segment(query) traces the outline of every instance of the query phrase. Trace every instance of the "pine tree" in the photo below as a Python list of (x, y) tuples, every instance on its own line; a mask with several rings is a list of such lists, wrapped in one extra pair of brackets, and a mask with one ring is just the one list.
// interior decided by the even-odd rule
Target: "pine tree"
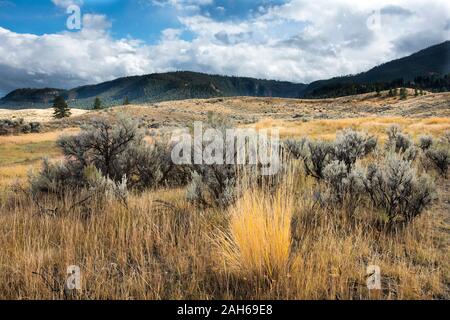
[(417, 88), (416, 87), (414, 91), (415, 93), (416, 98), (419, 94), (419, 92)]
[(395, 88), (393, 92), (394, 96), (398, 96), (398, 88)]
[(102, 109), (102, 106), (100, 98), (96, 97), (94, 103), (93, 109), (95, 110), (99, 110)]
[(406, 88), (401, 88), (400, 91), (400, 99), (402, 100), (406, 100), (407, 98), (407, 92)]
[(71, 115), (70, 109), (62, 96), (56, 96), (53, 103), (54, 114), (53, 112), (53, 117), (57, 119), (61, 119), (66, 117), (70, 117)]
[(124, 100), (123, 105), (129, 105), (130, 104), (128, 96), (126, 96)]
[(421, 88), (419, 93), (421, 96), (425, 94), (424, 93), (422, 89)]

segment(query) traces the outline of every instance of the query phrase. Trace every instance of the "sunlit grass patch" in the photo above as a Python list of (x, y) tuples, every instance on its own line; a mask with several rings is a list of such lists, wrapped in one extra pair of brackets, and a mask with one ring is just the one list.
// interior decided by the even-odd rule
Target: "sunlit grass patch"
[(445, 131), (450, 130), (450, 118), (437, 118), (421, 119), (393, 117), (369, 117), (365, 118), (333, 119), (325, 119), (306, 121), (292, 121), (268, 119), (262, 120), (250, 126), (258, 129), (279, 128), (281, 137), (298, 137), (307, 136), (314, 139), (320, 139), (329, 140), (334, 139), (337, 132), (346, 128), (351, 128), (357, 130), (362, 130), (378, 136), (384, 141), (386, 129), (395, 124), (399, 125), (405, 133), (411, 134), (414, 138), (422, 134), (429, 134), (436, 136), (443, 134)]
[(291, 236), (291, 230), (290, 225), (293, 212), (292, 200), (289, 195), (279, 191), (273, 196), (266, 193), (255, 191), (248, 191), (230, 211), (230, 220), (229, 233), (224, 233), (218, 242), (227, 268), (234, 273), (249, 277), (256, 276), (260, 278), (265, 276), (273, 278), (282, 273), (286, 273), (290, 256)]
[(44, 141), (42, 142), (36, 142), (24, 144), (20, 144), (8, 143), (0, 144), (0, 166), (20, 164), (23, 163), (27, 164), (31, 164), (36, 161), (43, 159), (45, 157), (54, 157), (60, 154), (60, 153), (56, 147), (54, 141)]

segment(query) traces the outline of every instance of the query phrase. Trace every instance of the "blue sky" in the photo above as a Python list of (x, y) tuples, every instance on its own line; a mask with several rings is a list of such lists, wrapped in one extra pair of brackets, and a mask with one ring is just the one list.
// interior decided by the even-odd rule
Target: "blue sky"
[[(425, 47), (450, 39), (450, 3), (445, 0), (371, 0), (367, 1), (347, 0), (153, 0), (0, 0), (0, 96), (18, 87), (52, 87), (67, 88), (114, 79), (123, 76), (182, 70), (293, 81), (307, 83), (321, 79), (364, 71), (378, 64), (410, 54)], [(67, 30), (66, 23), (69, 17), (66, 10), (69, 5), (77, 5), (80, 9), (82, 25), (80, 30)]]
[[(111, 36), (115, 38), (131, 37), (140, 39), (150, 44), (154, 43), (159, 40), (161, 32), (168, 28), (179, 28), (181, 25), (178, 18), (184, 15), (188, 15), (194, 12), (210, 17), (218, 21), (240, 21), (255, 13), (262, 7), (268, 7), (279, 4), (284, 4), (284, 0), (267, 0), (263, 1), (251, 0), (227, 0), (205, 1), (205, 5), (199, 6), (197, 10), (191, 9), (185, 12), (181, 9), (170, 5), (164, 5), (164, 1), (138, 0), (84, 0), (81, 7), (83, 13), (99, 14), (106, 15), (112, 23)], [(67, 17), (64, 6), (58, 6), (50, 0), (4, 0), (0, 0), (0, 26), (21, 33), (31, 33), (39, 35), (64, 31)], [(189, 34), (182, 35), (189, 40)]]

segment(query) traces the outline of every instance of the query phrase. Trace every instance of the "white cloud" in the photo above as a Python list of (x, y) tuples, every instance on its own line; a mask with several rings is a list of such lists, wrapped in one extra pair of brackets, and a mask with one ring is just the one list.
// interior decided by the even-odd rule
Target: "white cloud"
[(198, 11), (202, 6), (209, 5), (214, 3), (214, 0), (151, 0), (153, 4), (157, 5), (158, 6), (170, 6), (178, 10), (185, 11)]
[(7, 70), (10, 77), (0, 79), (0, 88), (4, 90), (11, 90), (19, 81), (20, 76), (24, 77), (22, 86), (35, 86), (70, 87), (88, 83), (94, 83), (108, 80), (126, 75), (141, 74), (151, 70), (148, 49), (137, 40), (112, 40), (104, 28), (108, 24), (103, 16), (85, 15), (83, 19), (84, 27), (80, 32), (65, 32), (57, 34), (47, 34), (40, 36), (29, 34), (19, 34), (0, 27), (0, 74)]
[(77, 5), (81, 6), (82, 5), (84, 1), (82, 0), (52, 0), (52, 3), (59, 7), (66, 8), (71, 5)]
[[(429, 45), (450, 39), (449, 20), (450, 2), (442, 0), (430, 1), (422, 0), (381, 0), (368, 2), (341, 0), (331, 2), (324, 0), (293, 0), (286, 4), (267, 8), (242, 21), (220, 21), (195, 13), (180, 16), (181, 28), (164, 30), (158, 43), (150, 45), (131, 39), (112, 39), (109, 33), (110, 23), (103, 15), (84, 15), (83, 28), (80, 32), (66, 32), (41, 36), (16, 33), (0, 27), (0, 72), (11, 76), (0, 78), (0, 89), (8, 90), (18, 86), (39, 86), (70, 87), (83, 84), (100, 82), (123, 76), (177, 70), (190, 70), (214, 73), (305, 82), (364, 71), (378, 64), (412, 53)], [(367, 28), (367, 20), (374, 10), (381, 10), (380, 29)], [(211, 0), (195, 1), (168, 0), (172, 6), (205, 4)], [(193, 36), (192, 40), (182, 40), (182, 31), (189, 31)]]

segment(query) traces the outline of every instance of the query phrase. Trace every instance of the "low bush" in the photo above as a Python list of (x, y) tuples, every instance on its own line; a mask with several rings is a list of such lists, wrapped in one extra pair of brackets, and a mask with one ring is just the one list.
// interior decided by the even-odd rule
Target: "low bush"
[(409, 222), (422, 213), (431, 203), (435, 196), (435, 187), (427, 176), (418, 176), (416, 172), (412, 167), (410, 162), (395, 154), (388, 154), (384, 162), (380, 164), (371, 164), (367, 169), (363, 182), (366, 190), (374, 206), (383, 210), (386, 215), (389, 224), (399, 221)]
[(91, 183), (84, 174), (85, 170), (90, 167), (94, 168), (99, 172), (93, 176), (101, 175), (104, 179), (101, 184), (120, 185), (126, 176), (128, 187), (134, 189), (143, 189), (154, 188), (163, 185), (178, 185), (187, 184), (191, 173), (184, 167), (174, 165), (171, 159), (171, 146), (164, 140), (149, 145), (143, 140), (144, 136), (133, 121), (121, 118), (114, 124), (105, 118), (101, 118), (82, 128), (82, 132), (78, 135), (61, 137), (57, 143), (65, 157), (65, 162), (57, 165), (45, 161), (42, 170), (38, 175), (31, 178), (32, 190), (50, 193), (61, 193), (68, 189), (72, 190), (93, 187)]
[(303, 139), (288, 139), (283, 142), (283, 147), (287, 155), (294, 158), (298, 159), (302, 159), (304, 157), (307, 145), (308, 140), (305, 138), (301, 138)]
[(401, 155), (404, 160), (406, 161), (413, 162), (416, 158), (418, 154), (418, 149), (414, 146), (410, 146), (409, 148), (404, 151)]
[(195, 166), (192, 172), (192, 179), (187, 190), (187, 199), (192, 202), (204, 206), (214, 205), (212, 206), (226, 207), (233, 203), (236, 199), (238, 195), (236, 190), (238, 181), (238, 175), (236, 167), (233, 165), (202, 165), (200, 166)]
[(91, 165), (84, 169), (83, 175), (87, 183), (88, 189), (93, 197), (102, 203), (106, 200), (109, 201), (114, 200), (118, 200), (125, 204), (127, 203), (128, 195), (127, 181), (127, 177), (123, 176), (122, 180), (119, 182), (115, 182), (108, 178), (103, 176), (99, 170), (95, 166)]
[(376, 137), (367, 135), (367, 134), (358, 132), (351, 129), (347, 129), (342, 131), (338, 133), (334, 144), (334, 155), (337, 160), (344, 163), (348, 172), (350, 172), (352, 167), (356, 162), (359, 159), (365, 156), (374, 151), (377, 145), (377, 141)]
[(332, 142), (316, 141), (308, 141), (303, 158), (304, 165), (305, 171), (308, 175), (315, 177), (317, 179), (323, 179), (324, 177), (323, 172), (325, 168), (330, 162), (334, 160), (334, 145)]
[(428, 135), (423, 135), (419, 137), (419, 143), (418, 145), (421, 150), (425, 152), (426, 151), (430, 149), (433, 146), (434, 142), (433, 137)]
[(401, 128), (397, 125), (392, 125), (387, 131), (388, 139), (386, 143), (386, 149), (389, 151), (393, 151), (397, 153), (404, 153), (414, 144), (409, 136), (402, 133)]
[(425, 152), (425, 156), (427, 160), (431, 163), (431, 165), (435, 167), (441, 176), (442, 175), (443, 177), (447, 177), (447, 175), (448, 169), (450, 165), (450, 153), (449, 146), (447, 145), (442, 145), (430, 149)]
[(73, 191), (84, 186), (84, 180), (82, 172), (82, 168), (76, 168), (72, 166), (72, 163), (51, 163), (48, 159), (44, 159), (40, 172), (36, 175), (30, 173), (29, 178), (30, 190), (33, 195), (36, 195), (40, 193), (45, 193), (63, 195), (68, 189)]
[(40, 123), (39, 122), (35, 122), (25, 123), (23, 119), (14, 120), (4, 119), (0, 119), (0, 135), (16, 135), (22, 133), (37, 133), (41, 131), (42, 127)]
[(303, 160), (306, 173), (318, 179), (324, 179), (324, 168), (335, 160), (344, 164), (348, 173), (350, 173), (354, 165), (358, 159), (362, 158), (375, 150), (377, 145), (377, 140), (374, 136), (370, 136), (365, 133), (358, 132), (351, 129), (341, 131), (337, 135), (335, 142), (301, 140), (297, 141), (290, 140), (285, 143), (286, 149), (297, 158), (300, 156)]
[(348, 213), (352, 214), (362, 199), (364, 190), (364, 182), (363, 184), (364, 177), (363, 173), (358, 169), (353, 168), (350, 172), (347, 169), (347, 165), (343, 162), (336, 160), (327, 165), (324, 170), (324, 179), (328, 187), (329, 193), (329, 197), (326, 202), (333, 207), (345, 205)]

